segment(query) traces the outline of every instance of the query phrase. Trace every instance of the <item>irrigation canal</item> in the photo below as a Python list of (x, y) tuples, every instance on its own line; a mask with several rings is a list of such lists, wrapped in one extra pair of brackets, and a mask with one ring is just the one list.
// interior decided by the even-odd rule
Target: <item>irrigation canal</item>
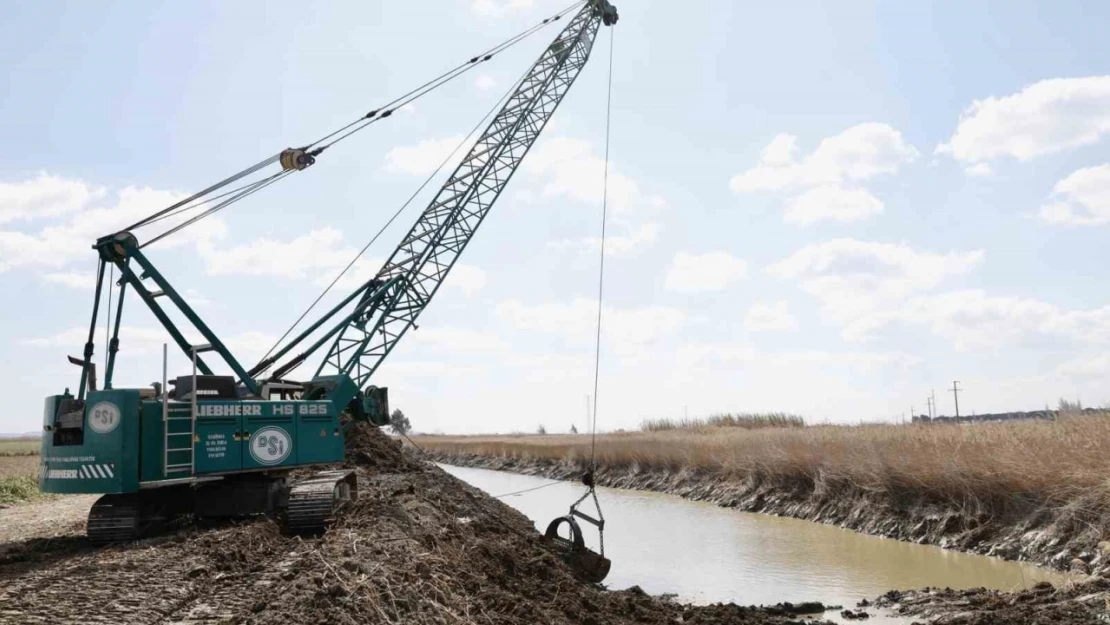
[[(891, 589), (914, 589), (930, 586), (961, 588), (983, 587), (1010, 590), (1048, 580), (1056, 585), (1066, 580), (1065, 575), (1040, 567), (859, 534), (848, 530), (806, 521), (740, 512), (710, 504), (652, 492), (598, 488), (607, 524), (606, 555), (614, 562), (606, 584), (615, 589), (638, 585), (650, 594), (675, 593), (680, 601), (702, 604), (731, 601), (742, 605), (813, 601), (853, 608), (860, 599), (871, 599)], [(567, 508), (585, 489), (574, 481), (562, 483), (502, 499), (529, 517), (542, 532), (550, 520), (567, 512)], [(550, 483), (549, 479), (491, 470), (440, 465), (445, 471), (495, 496), (524, 490)], [(868, 623), (907, 623), (903, 620), (874, 615)], [(588, 530), (591, 549), (597, 549), (597, 534)], [(823, 618), (839, 620), (829, 611)]]

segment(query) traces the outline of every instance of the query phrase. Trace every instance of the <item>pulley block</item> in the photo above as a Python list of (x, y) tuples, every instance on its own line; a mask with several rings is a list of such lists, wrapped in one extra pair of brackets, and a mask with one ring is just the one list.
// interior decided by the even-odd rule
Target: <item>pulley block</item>
[(280, 155), (280, 164), (284, 170), (302, 170), (310, 166), (315, 163), (315, 157), (308, 153), (303, 149), (297, 149), (289, 148), (282, 151)]

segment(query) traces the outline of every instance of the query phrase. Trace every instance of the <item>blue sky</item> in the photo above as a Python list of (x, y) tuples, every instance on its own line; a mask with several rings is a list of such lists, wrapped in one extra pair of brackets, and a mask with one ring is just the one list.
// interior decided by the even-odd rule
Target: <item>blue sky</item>
[[(635, 427), (641, 419), (732, 411), (792, 410), (816, 421), (898, 420), (935, 388), (941, 413), (951, 414), (950, 381), (963, 381), (962, 412), (1036, 409), (1066, 396), (1094, 406), (1110, 402), (1110, 286), (1103, 277), (1110, 260), (1110, 65), (1104, 42), (1109, 10), (1099, 3), (623, 2), (616, 32), (602, 31), (594, 57), (432, 305), (376, 377), (420, 430), (451, 432), (562, 430), (584, 423), (586, 396), (591, 392), (608, 38), (615, 35), (610, 207), (599, 419), (601, 428)], [(328, 3), (14, 3), (0, 27), (0, 138), (0, 284), (8, 299), (0, 312), (0, 373), (9, 407), (0, 417), (0, 432), (37, 429), (43, 397), (76, 384), (77, 374), (64, 355), (80, 353), (91, 304), (95, 239), (270, 154), (315, 138), (564, 7), (549, 0), (445, 0), (434, 3)], [(371, 236), (556, 34), (550, 28), (322, 156), (318, 164), (147, 251), (243, 360), (253, 362)], [(160, 376), (162, 331), (137, 300), (125, 312), (117, 385), (146, 385)], [(372, 274), (430, 197), (430, 188), (357, 264), (359, 275)], [(185, 359), (174, 354), (170, 370), (185, 373)]]

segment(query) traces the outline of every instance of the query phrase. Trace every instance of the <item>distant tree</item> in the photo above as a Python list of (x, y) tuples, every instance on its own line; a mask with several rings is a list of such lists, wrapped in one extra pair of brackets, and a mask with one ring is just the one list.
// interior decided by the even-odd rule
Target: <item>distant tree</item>
[(390, 426), (395, 433), (404, 434), (411, 430), (411, 423), (401, 410), (395, 409), (390, 417)]
[(1064, 398), (1059, 398), (1058, 407), (1059, 412), (1082, 412), (1083, 410), (1082, 402), (1080, 400), (1070, 401)]
[(575, 425), (572, 424), (570, 428), (570, 433), (573, 434), (577, 434), (578, 432), (578, 430)]
[(540, 424), (537, 429), (537, 434), (540, 435), (546, 435), (547, 433), (546, 429), (544, 425)]

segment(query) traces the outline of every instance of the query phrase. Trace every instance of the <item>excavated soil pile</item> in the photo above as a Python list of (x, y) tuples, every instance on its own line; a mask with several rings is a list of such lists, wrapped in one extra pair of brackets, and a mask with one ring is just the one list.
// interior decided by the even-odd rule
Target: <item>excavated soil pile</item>
[(891, 608), (897, 613), (918, 618), (924, 618), (934, 623), (946, 625), (1010, 625), (1019, 623), (1029, 625), (1072, 625), (1104, 623), (1110, 621), (1110, 578), (1094, 578), (1083, 583), (1071, 584), (1059, 589), (1044, 581), (1027, 590), (1012, 593), (983, 589), (964, 590), (934, 589), (907, 592), (891, 591), (876, 601), (877, 606)]
[(162, 536), (104, 548), (93, 548), (80, 536), (29, 540), (0, 549), (0, 623), (124, 623), (363, 624), (370, 623), (449, 624), (457, 623), (603, 625), (633, 623), (768, 625), (794, 622), (791, 607), (751, 608), (729, 605), (690, 607), (650, 596), (636, 588), (612, 592), (580, 582), (535, 531), (531, 522), (516, 511), (451, 477), (429, 463), (402, 453), (400, 446), (375, 429), (358, 427), (349, 438), (349, 462), (359, 473), (360, 499), (323, 537), (284, 537), (274, 522), (266, 518), (214, 526), (187, 525)]

